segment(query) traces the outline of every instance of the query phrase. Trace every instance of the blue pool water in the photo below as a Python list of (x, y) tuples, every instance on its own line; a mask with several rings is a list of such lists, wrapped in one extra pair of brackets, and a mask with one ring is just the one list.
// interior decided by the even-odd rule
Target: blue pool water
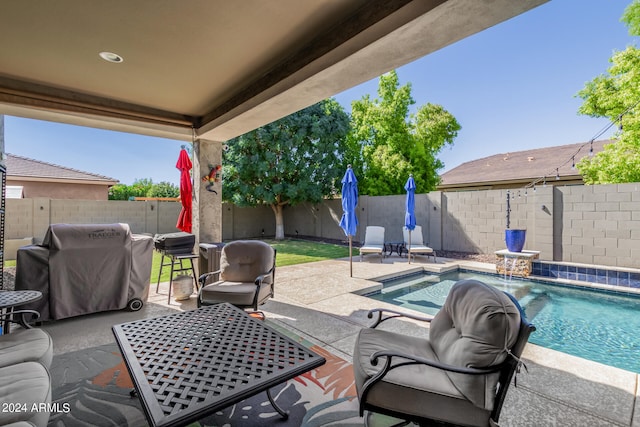
[(494, 286), (515, 296), (523, 307), (527, 318), (538, 328), (530, 337), (529, 342), (583, 358), (634, 372), (640, 373), (640, 297), (631, 296), (581, 288), (575, 288), (527, 280), (506, 280), (500, 276), (466, 272), (456, 272), (443, 275), (422, 274), (384, 282), (383, 291), (369, 296), (378, 300), (433, 315), (440, 309), (450, 289), (457, 280), (474, 278)]

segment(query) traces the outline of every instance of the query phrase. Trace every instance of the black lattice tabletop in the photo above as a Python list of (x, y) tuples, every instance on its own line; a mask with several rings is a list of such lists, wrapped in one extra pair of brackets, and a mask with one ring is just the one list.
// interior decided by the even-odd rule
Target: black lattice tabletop
[(323, 364), (325, 359), (233, 306), (225, 303), (156, 318), (137, 321), (113, 326), (113, 331), (141, 400), (150, 424), (156, 426), (172, 426), (185, 425), (214, 412), (297, 376)]
[(38, 300), (43, 297), (41, 291), (29, 290), (21, 290), (19, 291), (0, 291), (0, 309), (14, 307)]

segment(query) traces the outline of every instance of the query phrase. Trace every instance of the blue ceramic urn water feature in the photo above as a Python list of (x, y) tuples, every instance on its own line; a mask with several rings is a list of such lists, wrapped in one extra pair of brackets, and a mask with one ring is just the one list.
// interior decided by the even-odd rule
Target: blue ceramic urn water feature
[(505, 229), (505, 240), (507, 248), (510, 252), (522, 252), (525, 243), (526, 235), (526, 230), (522, 229)]

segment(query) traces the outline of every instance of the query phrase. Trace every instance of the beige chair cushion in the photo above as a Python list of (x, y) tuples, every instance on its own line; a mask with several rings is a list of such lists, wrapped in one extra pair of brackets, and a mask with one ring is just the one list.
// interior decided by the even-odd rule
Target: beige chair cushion
[(28, 422), (35, 426), (46, 427), (50, 414), (46, 411), (32, 411), (32, 409), (40, 409), (38, 405), (51, 403), (51, 380), (48, 370), (42, 365), (36, 362), (26, 362), (0, 368), (0, 394), (2, 402), (20, 404), (21, 411), (0, 411), (0, 425), (23, 422)]
[(23, 329), (21, 330), (16, 330), (12, 333), (0, 336), (0, 367), (3, 367), (23, 362), (31, 361), (38, 362), (47, 367), (51, 366), (53, 346), (52, 340), (48, 333), (40, 329)]
[[(245, 282), (227, 282), (220, 281), (209, 284), (201, 289), (201, 298), (204, 303), (221, 302), (226, 302), (240, 307), (245, 306), (252, 306), (255, 293), (256, 287), (254, 282), (247, 283)], [(257, 304), (260, 305), (271, 295), (271, 289), (272, 285), (268, 283), (263, 283), (258, 294), (258, 299)]]
[[(227, 302), (237, 306), (252, 306), (256, 291), (255, 281), (257, 277), (268, 272), (273, 268), (275, 252), (271, 246), (261, 241), (251, 240), (247, 241), (235, 241), (223, 246), (220, 262), (220, 280), (206, 285), (200, 290), (200, 298), (203, 303)], [(258, 294), (257, 305), (264, 303), (273, 293), (273, 276), (269, 275), (264, 278)]]
[[(429, 337), (433, 349), (439, 361), (447, 364), (472, 368), (484, 368), (500, 364), (507, 356), (506, 348), (511, 348), (517, 340), (520, 324), (520, 312), (510, 299), (502, 292), (491, 286), (476, 280), (461, 280), (453, 286), (442, 308), (432, 320)], [(460, 392), (475, 405), (492, 410), (498, 378), (498, 373), (487, 375), (465, 375), (448, 372), (447, 374)]]
[(220, 277), (220, 281), (237, 282), (254, 282), (256, 277), (267, 272), (272, 268), (274, 260), (274, 251), (272, 247), (266, 243), (261, 241), (234, 241), (224, 246), (221, 254), (220, 265), (221, 272)]

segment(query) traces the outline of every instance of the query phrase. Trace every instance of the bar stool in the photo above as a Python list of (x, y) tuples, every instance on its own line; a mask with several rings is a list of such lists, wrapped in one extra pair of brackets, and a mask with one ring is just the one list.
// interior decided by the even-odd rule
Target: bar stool
[[(194, 258), (198, 258), (198, 254), (188, 253), (169, 253), (164, 251), (160, 251), (162, 256), (156, 289), (157, 294), (159, 290), (160, 279), (162, 274), (163, 267), (167, 266), (171, 266), (168, 297), (168, 304), (171, 304), (171, 294), (173, 283), (174, 273), (179, 272), (190, 271), (194, 280), (196, 292), (199, 290), (198, 282), (193, 262)], [(167, 262), (165, 262), (165, 258), (167, 258)], [(188, 263), (184, 264), (186, 260)]]

